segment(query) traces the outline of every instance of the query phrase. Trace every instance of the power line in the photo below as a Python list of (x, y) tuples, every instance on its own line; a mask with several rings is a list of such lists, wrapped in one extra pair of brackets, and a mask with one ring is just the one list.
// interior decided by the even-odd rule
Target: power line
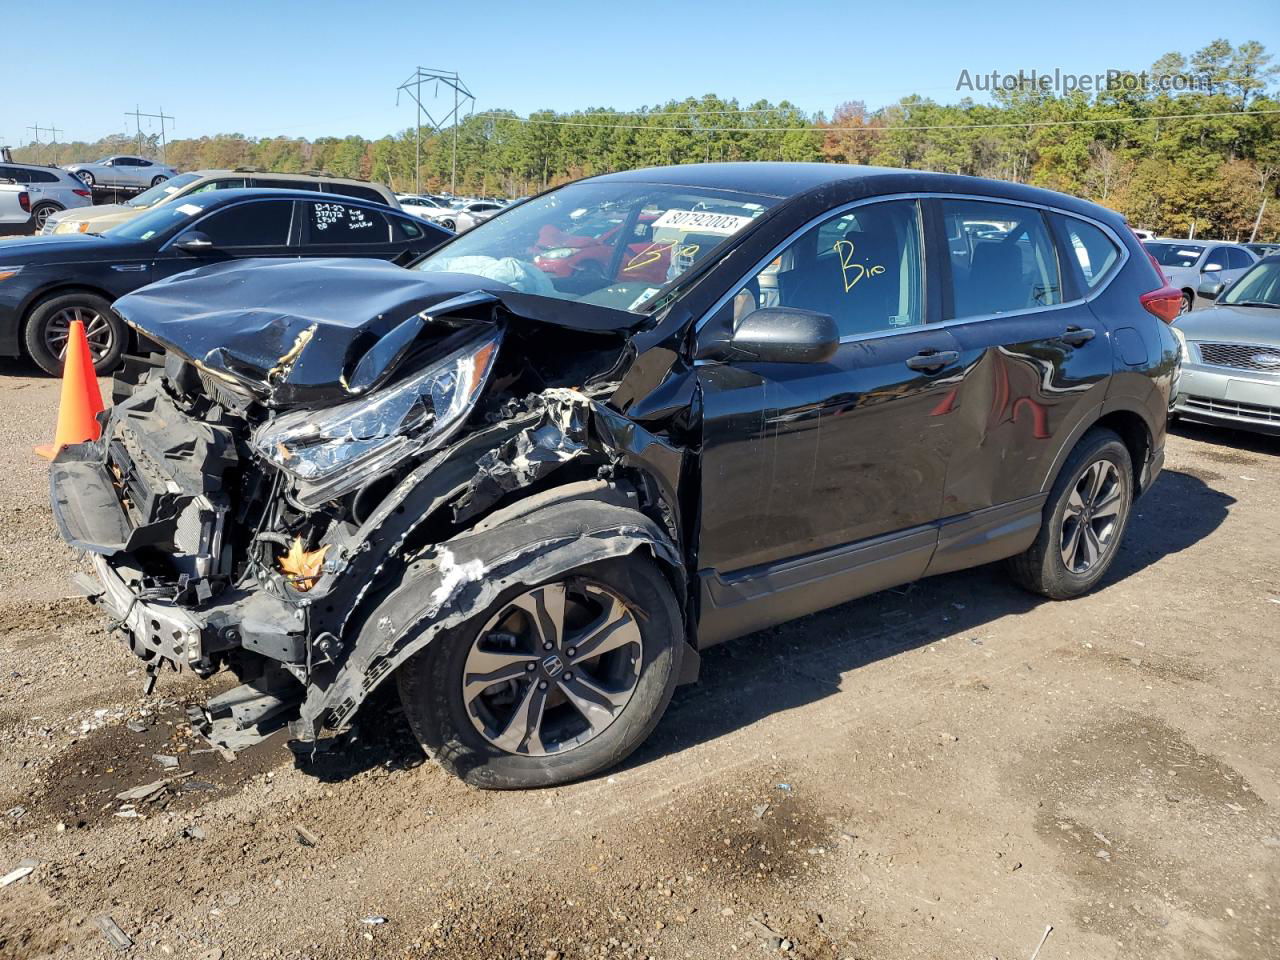
[(161, 160), (167, 162), (167, 144), (165, 130), (165, 122), (174, 122), (173, 116), (165, 115), (162, 108), (157, 114), (144, 113), (136, 106), (134, 112), (125, 112), (126, 117), (132, 116), (135, 120), (137, 141), (139, 154), (143, 152), (142, 143), (141, 118), (157, 119), (160, 123), (161, 151)]
[(57, 137), (63, 131), (55, 126), (43, 127), (38, 123), (27, 127), (28, 130), (34, 131), (34, 144), (36, 148), (36, 156), (38, 161), (40, 152), (40, 135), (42, 131), (48, 132), (52, 134), (52, 138), (50, 141), (51, 152), (55, 165), (57, 161), (57, 149), (56, 151)]
[[(474, 116), (531, 124), (638, 130), (671, 130), (695, 132), (787, 133), (812, 131), (863, 133), (932, 130), (1032, 128), (1108, 123), (1130, 123), (1182, 119), (1226, 117), (1247, 117), (1280, 114), (1280, 109), (1231, 111), (1154, 115), (1143, 117), (1107, 117), (1067, 120), (983, 123), (957, 123), (877, 126), (839, 127), (816, 126), (794, 127), (760, 126), (756, 127), (715, 127), (677, 126), (661, 124), (622, 124), (561, 120), (549, 120), (492, 113), (478, 113)], [(649, 115), (655, 118), (679, 115), (656, 113)]]
[[(438, 134), (442, 134), (445, 124), (451, 123), (453, 128), (452, 164), (451, 169), (451, 192), (456, 193), (457, 153), (457, 131), (461, 101), (469, 100), (474, 107), (475, 98), (456, 71), (442, 71), (418, 66), (407, 80), (397, 87), (397, 107), (401, 91), (412, 98), (417, 107), (415, 167), (415, 193), (421, 193), (420, 179), (422, 118), (425, 114), (433, 130)], [(431, 112), (423, 106), (421, 94), (422, 83), (436, 83), (435, 96), (438, 97), (441, 84), (453, 91), (453, 109), (438, 122)]]

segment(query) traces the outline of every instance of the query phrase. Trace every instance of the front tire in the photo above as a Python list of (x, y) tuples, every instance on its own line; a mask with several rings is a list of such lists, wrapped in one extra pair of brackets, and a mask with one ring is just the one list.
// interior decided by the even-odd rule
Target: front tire
[(96, 181), (93, 173), (86, 170), (77, 171), (75, 175), (89, 188), (94, 188)]
[(1096, 426), (1084, 435), (1068, 457), (1045, 504), (1041, 528), (1031, 548), (1007, 562), (1013, 580), (1026, 589), (1056, 600), (1070, 599), (1088, 592), (1102, 579), (1117, 554), (1125, 530), (1133, 498), (1134, 474), (1130, 453), (1120, 437), (1110, 430)]
[(124, 325), (111, 309), (110, 304), (105, 298), (86, 292), (72, 292), (51, 297), (41, 302), (32, 310), (25, 327), (24, 337), (27, 353), (40, 368), (52, 376), (61, 375), (69, 337), (71, 321), (79, 319), (84, 325), (96, 372), (101, 375), (111, 372), (119, 364), (126, 336)]
[(587, 565), (536, 587), (518, 586), (504, 592), (489, 608), (459, 628), (440, 635), (399, 669), (397, 677), (403, 708), (414, 733), (429, 756), (470, 785), (489, 789), (520, 789), (558, 785), (598, 773), (624, 759), (648, 736), (665, 710), (675, 685), (684, 641), (682, 619), (669, 584), (655, 564), (640, 553)]

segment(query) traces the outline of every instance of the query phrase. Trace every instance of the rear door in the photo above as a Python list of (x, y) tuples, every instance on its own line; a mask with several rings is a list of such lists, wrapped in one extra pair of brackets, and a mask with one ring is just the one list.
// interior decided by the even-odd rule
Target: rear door
[(403, 255), (407, 242), (401, 238), (393, 238), (387, 215), (381, 210), (345, 201), (335, 197), (316, 201), (308, 200), (301, 201), (302, 217), (301, 253), (305, 256), (358, 257), (394, 260)]
[(948, 419), (934, 416), (958, 373), (959, 349), (948, 331), (928, 321), (920, 207), (913, 199), (859, 205), (808, 230), (746, 282), (707, 322), (711, 331), (730, 328), (758, 307), (790, 306), (833, 315), (843, 338), (836, 354), (824, 363), (709, 362), (698, 368), (703, 397), (702, 508), (698, 548), (705, 593), (702, 632), (711, 642), (920, 576), (935, 546), (950, 439)]
[(1048, 212), (1034, 206), (974, 198), (945, 198), (928, 201), (936, 235), (947, 250), (942, 272), (942, 301), (948, 329), (959, 345), (961, 372), (934, 416), (950, 421), (953, 444), (947, 467), (939, 549), (928, 570), (931, 574), (991, 560), (984, 551), (997, 550), (1006, 555), (1024, 538), (1029, 544), (1039, 526), (1043, 480), (1078, 427), (1102, 401), (1114, 365), (1109, 331), (1090, 309), (1087, 300), (1118, 269), (1122, 252), (1100, 227), (1077, 218), (1059, 218), (1056, 231)]

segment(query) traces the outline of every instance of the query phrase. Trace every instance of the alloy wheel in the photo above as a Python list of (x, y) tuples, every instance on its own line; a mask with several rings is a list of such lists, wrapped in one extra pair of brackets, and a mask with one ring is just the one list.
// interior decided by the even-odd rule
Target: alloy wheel
[(1117, 466), (1111, 460), (1101, 459), (1091, 464), (1081, 475), (1072, 488), (1063, 517), (1061, 533), (1061, 556), (1066, 569), (1075, 574), (1085, 574), (1104, 558), (1113, 546), (1123, 518), (1124, 500), (1124, 486)]
[(55, 210), (47, 204), (36, 208), (34, 215), (34, 228), (38, 234), (44, 227), (49, 218)]
[(114, 344), (114, 333), (107, 317), (88, 307), (71, 306), (59, 311), (48, 320), (45, 327), (45, 342), (50, 352), (60, 360), (64, 361), (70, 336), (71, 323), (79, 319), (84, 326), (92, 358), (96, 364), (107, 356)]
[(575, 748), (597, 737), (618, 718), (636, 690), (642, 665), (643, 641), (636, 616), (621, 597), (598, 583), (583, 578), (539, 586), (512, 599), (488, 621), (473, 643), (465, 663), (462, 680), (463, 704), (475, 728), (490, 744), (507, 753), (541, 757)]

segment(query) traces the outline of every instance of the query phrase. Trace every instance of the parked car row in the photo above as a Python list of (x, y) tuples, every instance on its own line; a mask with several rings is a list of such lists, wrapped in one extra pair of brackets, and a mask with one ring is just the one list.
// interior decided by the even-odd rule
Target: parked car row
[[(448, 239), (449, 231), (377, 202), (318, 189), (294, 190), (234, 187), (214, 175), (197, 175), (187, 184), (139, 209), (127, 207), (88, 217), (91, 225), (113, 224), (102, 230), (0, 240), (0, 356), (26, 355), (48, 373), (59, 373), (72, 319), (85, 322), (96, 369), (103, 373), (114, 369), (128, 345), (129, 332), (111, 306), (117, 298), (156, 281), (198, 267), (247, 258), (356, 257), (408, 263)], [(0, 189), (0, 221), (12, 189)], [(373, 185), (359, 184), (360, 188), (381, 199)], [(350, 185), (328, 182), (328, 188)]]
[(31, 200), (30, 225), (35, 231), (39, 231), (50, 217), (62, 211), (85, 207), (92, 203), (92, 190), (73, 174), (61, 168), (5, 161), (0, 163), (0, 181), (7, 181), (21, 185), (26, 189)]
[(457, 198), (428, 195), (399, 195), (400, 204), (406, 211), (437, 223), (452, 231), (463, 232), (501, 212), (508, 204), (504, 201), (493, 199)]

